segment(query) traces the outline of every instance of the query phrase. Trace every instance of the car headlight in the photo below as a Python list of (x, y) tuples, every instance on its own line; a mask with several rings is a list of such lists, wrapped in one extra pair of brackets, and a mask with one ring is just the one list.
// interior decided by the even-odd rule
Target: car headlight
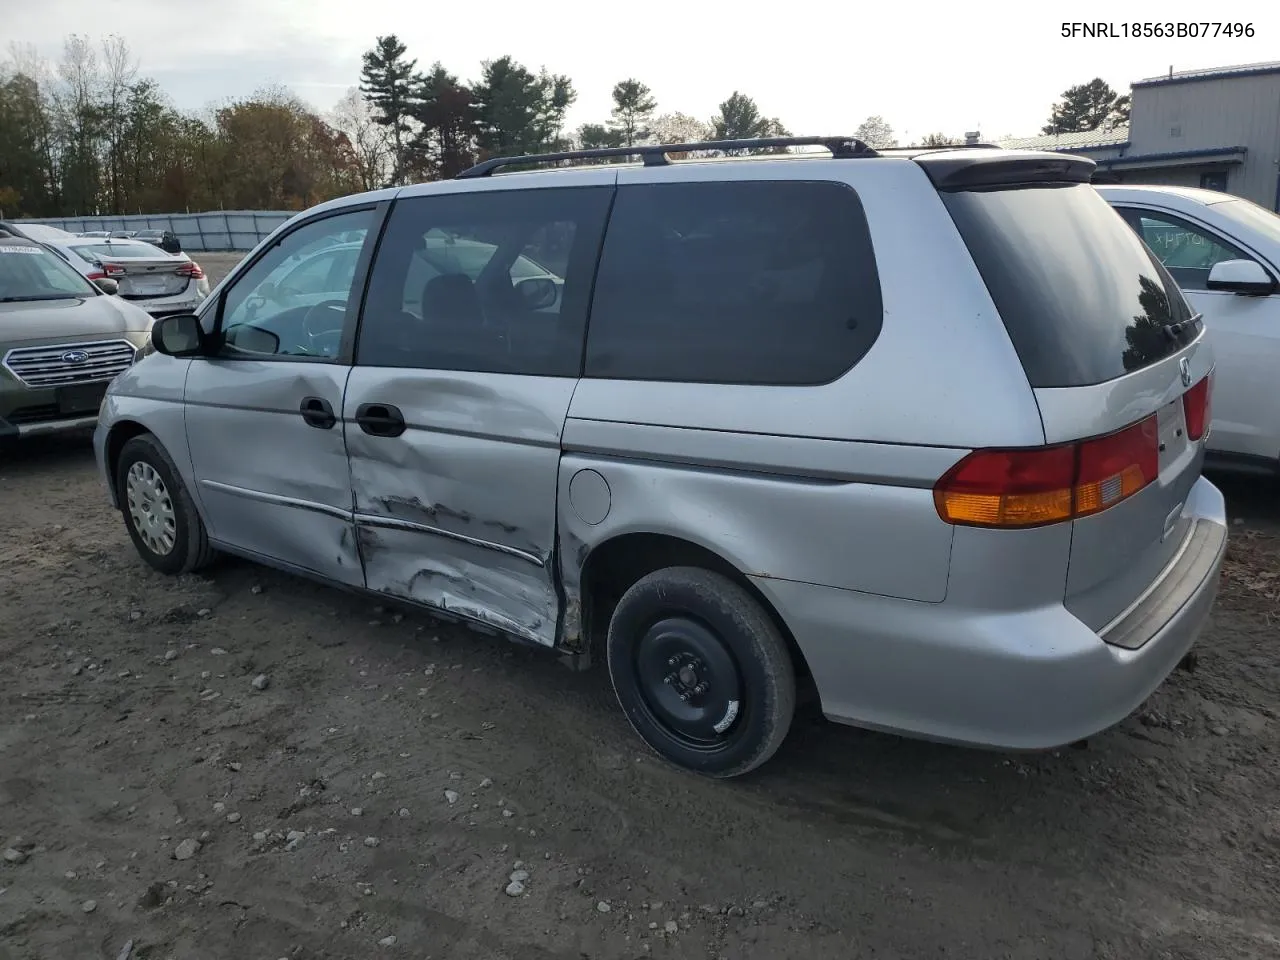
[(134, 363), (139, 361), (149, 355), (157, 352), (152, 342), (151, 336), (149, 332), (143, 345), (135, 350)]

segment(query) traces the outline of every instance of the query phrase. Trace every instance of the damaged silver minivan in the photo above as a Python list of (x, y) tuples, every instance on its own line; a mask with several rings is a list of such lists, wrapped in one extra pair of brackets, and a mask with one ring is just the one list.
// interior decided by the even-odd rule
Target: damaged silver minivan
[(1115, 725), (1153, 691), (1188, 652), (1212, 605), (1227, 534), (1222, 495), (1201, 476), (1214, 362), (1202, 328), (1162, 266), (1090, 186), (1091, 160), (984, 148), (876, 151), (849, 139), (791, 139), (633, 148), (487, 161), (457, 178), (334, 200), (298, 215), (258, 246), (194, 314), (159, 320), (149, 354), (115, 381), (101, 411), (95, 449), (111, 495), (142, 558), (166, 574), (194, 571), (220, 551), (412, 604), (585, 662), (602, 653), (619, 702), (641, 737), (667, 760), (712, 777), (742, 774), (770, 758), (788, 733), (799, 689), (812, 691), (829, 719), (914, 736), (1002, 748), (1049, 749)]

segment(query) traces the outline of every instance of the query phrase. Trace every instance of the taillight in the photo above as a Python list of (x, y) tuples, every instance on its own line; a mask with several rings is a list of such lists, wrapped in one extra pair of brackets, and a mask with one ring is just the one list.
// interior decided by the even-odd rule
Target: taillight
[(205, 276), (199, 265), (193, 261), (191, 261), (179, 267), (177, 271), (179, 276), (185, 276), (194, 279), (201, 279)]
[(116, 264), (105, 264), (103, 267), (106, 276), (121, 276), (125, 274), (126, 270), (124, 266)]
[(1154, 415), (1116, 433), (1076, 443), (1030, 449), (975, 451), (956, 464), (934, 486), (934, 501), (940, 517), (948, 523), (971, 526), (1017, 528), (1040, 526), (1086, 516), (1109, 508), (1138, 492), (1157, 478), (1159, 467), (1158, 421)]
[(106, 273), (99, 271), (95, 271), (87, 274), (87, 279), (90, 279), (92, 281), (106, 278)]
[(1211, 420), (1212, 372), (1186, 392), (1183, 397), (1184, 415), (1188, 438), (1192, 441), (1199, 441), (1204, 437)]

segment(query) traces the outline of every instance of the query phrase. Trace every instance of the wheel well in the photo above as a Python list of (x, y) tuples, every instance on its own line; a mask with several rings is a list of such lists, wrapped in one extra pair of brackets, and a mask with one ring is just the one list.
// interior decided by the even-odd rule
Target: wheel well
[(709, 549), (675, 537), (656, 534), (627, 534), (605, 542), (591, 551), (584, 565), (581, 578), (585, 636), (590, 645), (607, 634), (609, 621), (618, 602), (629, 587), (648, 574), (659, 569), (676, 566), (694, 566), (718, 572), (745, 589), (772, 619), (786, 641), (798, 676), (811, 681), (811, 675), (802, 652), (782, 617), (760, 590), (734, 565)]
[(117, 494), (116, 485), (117, 464), (124, 445), (133, 438), (150, 432), (142, 425), (134, 421), (124, 420), (113, 425), (107, 439), (105, 449), (105, 463), (107, 475), (107, 479), (113, 494)]

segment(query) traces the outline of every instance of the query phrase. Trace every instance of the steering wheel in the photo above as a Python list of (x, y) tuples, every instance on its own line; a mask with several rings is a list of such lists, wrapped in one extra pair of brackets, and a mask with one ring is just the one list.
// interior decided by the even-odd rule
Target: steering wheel
[(301, 321), (301, 327), (307, 338), (307, 346), (309, 354), (321, 356), (334, 356), (339, 352), (347, 307), (346, 300), (328, 300), (315, 304), (308, 308)]

